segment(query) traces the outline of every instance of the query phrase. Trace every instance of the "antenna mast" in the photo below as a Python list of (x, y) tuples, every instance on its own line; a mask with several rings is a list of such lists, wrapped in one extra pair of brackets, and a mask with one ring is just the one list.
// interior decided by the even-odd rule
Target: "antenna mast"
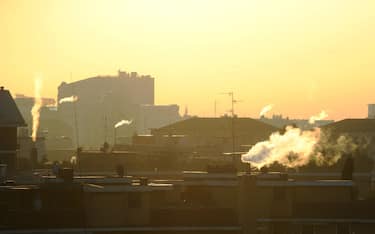
[[(234, 92), (232, 91), (230, 92), (223, 93), (221, 94), (226, 94), (230, 96), (231, 98), (231, 111), (230, 109), (232, 119), (231, 119), (232, 141), (232, 150), (233, 158), (234, 160), (235, 144), (235, 116), (234, 105), (237, 101), (234, 98)], [(216, 100), (215, 102), (215, 111), (216, 109)]]
[[(75, 129), (76, 141), (76, 150), (77, 160), (78, 170), (81, 174), (80, 160), (79, 151), (79, 131), (78, 127), (76, 102), (77, 101), (73, 102), (73, 106), (74, 122)], [(77, 96), (76, 95), (75, 85), (72, 82), (72, 71), (70, 74), (70, 80), (72, 84), (72, 92), (73, 96)]]

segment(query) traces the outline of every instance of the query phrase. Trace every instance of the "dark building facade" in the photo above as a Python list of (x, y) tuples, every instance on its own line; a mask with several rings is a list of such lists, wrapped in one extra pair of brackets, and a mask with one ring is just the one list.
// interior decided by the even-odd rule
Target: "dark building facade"
[(248, 147), (260, 141), (268, 139), (271, 134), (279, 130), (280, 129), (251, 118), (237, 118), (233, 119), (228, 117), (216, 118), (202, 118), (195, 117), (178, 122), (151, 131), (154, 136), (158, 139), (162, 139), (166, 136), (181, 136), (180, 144), (184, 146), (196, 147), (198, 151), (203, 150), (208, 150), (212, 149), (215, 153), (220, 152), (231, 152), (233, 148), (233, 139), (234, 141), (234, 150), (237, 151), (247, 150)]
[(17, 128), (21, 126), (26, 126), (25, 122), (12, 97), (9, 91), (4, 89), (2, 86), (0, 89), (0, 164), (4, 164), (7, 165), (7, 177), (14, 175), (16, 168), (16, 163), (18, 147), (17, 136)]

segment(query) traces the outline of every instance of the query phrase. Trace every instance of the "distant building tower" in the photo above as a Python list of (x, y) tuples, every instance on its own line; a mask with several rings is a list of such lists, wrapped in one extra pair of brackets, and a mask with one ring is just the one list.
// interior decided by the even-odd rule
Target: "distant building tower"
[(6, 165), (7, 169), (7, 177), (14, 176), (16, 169), (16, 158), (18, 149), (17, 134), (17, 128), (21, 126), (26, 126), (25, 122), (11, 95), (9, 91), (4, 89), (4, 87), (0, 87), (0, 164)]
[[(121, 119), (136, 120), (141, 105), (154, 105), (154, 78), (148, 75), (140, 75), (136, 72), (128, 72), (119, 70), (117, 76), (97, 76), (69, 83), (62, 82), (58, 89), (58, 101), (66, 97), (77, 96), (78, 100), (74, 104), (67, 102), (58, 104), (58, 111), (59, 119), (61, 120), (73, 129), (76, 129), (76, 133), (72, 133), (71, 138), (76, 139), (75, 134), (79, 133), (78, 135), (80, 145), (87, 147), (99, 147), (108, 134), (104, 127), (97, 126), (113, 126)], [(108, 129), (111, 133), (114, 129)], [(135, 121), (134, 125), (140, 122)], [(114, 139), (107, 139), (110, 142)], [(112, 134), (108, 136), (110, 138)]]
[(375, 104), (368, 104), (368, 118), (373, 119), (375, 119)]

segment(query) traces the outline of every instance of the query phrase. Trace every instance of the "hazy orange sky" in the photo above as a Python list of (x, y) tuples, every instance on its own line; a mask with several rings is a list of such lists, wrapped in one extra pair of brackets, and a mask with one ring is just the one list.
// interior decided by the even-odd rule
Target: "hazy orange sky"
[(243, 101), (236, 105), (236, 111), (241, 116), (257, 117), (262, 107), (268, 104), (274, 104), (273, 112), (295, 117), (308, 117), (325, 109), (332, 118), (365, 117), (367, 113), (367, 104), (375, 101), (375, 1), (317, 0), (312, 1), (296, 0), (221, 1), (201, 0), (108, 1), (100, 0), (57, 0), (0, 0), (0, 83), (14, 93), (33, 94), (33, 80), (36, 74), (42, 74), (44, 82), (43, 96), (56, 97), (58, 85), (63, 81), (70, 81), (70, 71), (73, 75), (73, 81), (98, 75), (116, 74), (118, 69), (153, 75), (155, 79), (157, 104), (179, 104), (182, 110), (187, 105), (191, 114), (206, 116), (214, 116), (214, 101), (217, 100), (218, 115), (230, 109), (229, 97), (218, 93), (234, 90), (236, 98)]

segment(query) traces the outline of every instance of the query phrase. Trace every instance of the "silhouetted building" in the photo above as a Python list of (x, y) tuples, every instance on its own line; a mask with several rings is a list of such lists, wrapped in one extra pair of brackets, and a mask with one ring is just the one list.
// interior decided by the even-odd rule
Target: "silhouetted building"
[(149, 134), (151, 129), (160, 128), (178, 121), (182, 119), (179, 113), (179, 105), (141, 105), (139, 108), (139, 112), (137, 120), (137, 134)]
[(17, 153), (19, 148), (17, 140), (17, 128), (21, 126), (27, 126), (9, 91), (4, 89), (4, 87), (0, 87), (0, 164), (6, 164), (7, 168), (8, 176), (14, 175), (16, 168)]
[(375, 201), (357, 199), (355, 182), (346, 180), (324, 180), (304, 181), (289, 179), (287, 174), (275, 173), (247, 174), (238, 175), (234, 173), (181, 172), (179, 178), (166, 179), (167, 174), (158, 174), (164, 178), (153, 179), (129, 176), (122, 177), (114, 176), (80, 176), (72, 177), (71, 170), (67, 170), (69, 176), (41, 176), (38, 182), (33, 185), (0, 186), (0, 226), (12, 233), (60, 233), (71, 231), (77, 233), (132, 233), (136, 232), (147, 233), (231, 233), (262, 234), (308, 233), (323, 234), (334, 233), (341, 234), (348, 233), (365, 234), (372, 233), (375, 229)]
[(235, 151), (243, 150), (249, 146), (261, 141), (268, 139), (271, 133), (278, 131), (279, 129), (254, 119), (248, 118), (235, 118), (233, 122), (231, 118), (226, 117), (218, 118), (202, 118), (194, 117), (189, 119), (177, 122), (173, 124), (157, 129), (152, 129), (152, 134), (157, 138), (157, 142), (164, 141), (165, 136), (185, 136), (180, 138), (174, 143), (183, 146), (195, 147), (199, 151), (201, 150), (215, 153), (222, 152), (231, 152), (232, 150), (233, 137), (235, 142)]
[[(84, 146), (97, 146), (101, 144), (105, 141), (113, 142), (113, 129), (115, 124), (122, 119), (135, 120), (140, 105), (154, 105), (154, 78), (148, 75), (139, 76), (136, 72), (128, 73), (120, 71), (117, 76), (98, 76), (70, 83), (63, 82), (58, 88), (58, 101), (66, 97), (77, 96), (78, 100), (75, 103), (69, 102), (58, 104), (58, 110), (61, 120), (66, 121), (74, 130), (75, 126), (75, 114), (77, 119), (77, 124), (80, 144)], [(131, 132), (137, 131), (133, 124), (128, 131)]]
[(240, 215), (240, 222), (242, 225), (244, 233), (257, 234), (308, 233), (322, 234), (329, 233), (371, 233), (375, 227), (375, 215), (369, 215), (375, 204), (374, 202), (362, 201), (356, 201), (355, 190), (355, 185), (352, 181), (340, 180), (298, 181), (288, 179), (287, 175), (275, 173), (271, 174), (249, 175), (243, 175), (241, 179), (239, 204), (241, 204)]
[[(0, 223), (1, 227), (13, 233), (20, 231), (27, 231), (36, 233), (73, 231), (77, 233), (132, 233), (136, 232), (145, 233), (226, 233), (231, 234), (240, 233), (236, 209), (237, 205), (236, 200), (237, 194), (235, 190), (237, 177), (229, 178), (235, 181), (221, 183), (216, 181), (204, 183), (193, 181), (181, 187), (167, 182), (159, 183), (150, 182), (147, 178), (88, 176), (74, 177), (73, 181), (68, 182), (63, 179), (52, 176), (42, 177), (42, 182), (36, 185), (14, 186), (0, 186), (0, 207), (3, 208), (0, 214)], [(224, 201), (234, 199), (230, 202)], [(212, 196), (207, 196), (210, 192)]]
[(333, 137), (337, 137), (341, 135), (347, 136), (351, 137), (351, 139), (355, 144), (360, 145), (366, 145), (367, 152), (370, 156), (375, 154), (375, 119), (364, 119), (346, 119), (329, 124), (321, 128)]

